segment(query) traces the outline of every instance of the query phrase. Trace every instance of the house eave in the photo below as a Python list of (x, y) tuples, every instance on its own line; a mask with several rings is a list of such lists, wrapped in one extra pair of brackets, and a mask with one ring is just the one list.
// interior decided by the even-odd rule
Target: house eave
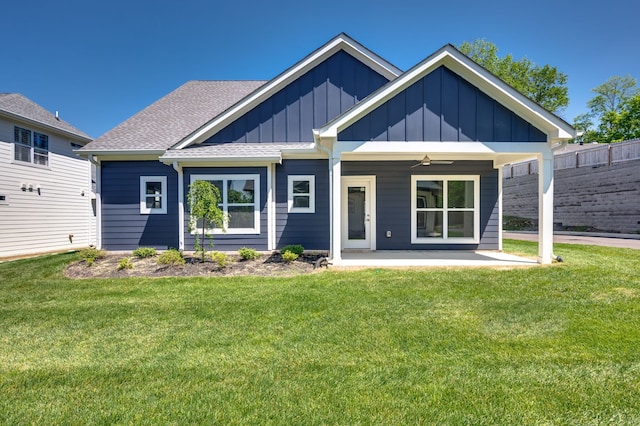
[(28, 125), (42, 128), (53, 133), (56, 133), (72, 139), (76, 141), (82, 142), (86, 144), (94, 140), (90, 137), (83, 136), (70, 131), (69, 131), (35, 120), (29, 118), (21, 115), (2, 110), (0, 111), (0, 115), (4, 116), (10, 119), (19, 121)]

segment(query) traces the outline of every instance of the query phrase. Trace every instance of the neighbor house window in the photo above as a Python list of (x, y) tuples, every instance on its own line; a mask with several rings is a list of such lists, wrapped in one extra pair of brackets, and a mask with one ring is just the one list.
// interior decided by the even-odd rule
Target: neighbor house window
[(315, 176), (311, 175), (290, 175), (288, 178), (288, 211), (291, 213), (315, 213)]
[(6, 195), (0, 194), (0, 205), (8, 205), (9, 203), (8, 196)]
[(412, 216), (411, 221), (412, 243), (420, 244), (425, 243), (479, 243), (479, 176), (412, 176)]
[(15, 126), (14, 129), (14, 159), (17, 161), (25, 162), (39, 165), (48, 166), (48, 155), (49, 151), (48, 136), (44, 134)]
[(167, 214), (167, 201), (166, 197), (167, 187), (167, 176), (140, 176), (140, 214)]
[[(208, 181), (218, 188), (221, 198), (219, 206), (226, 218), (225, 227), (227, 234), (260, 234), (260, 208), (259, 204), (260, 200), (260, 177), (256, 174), (250, 174), (248, 175), (191, 175), (191, 183), (200, 180)], [(195, 223), (194, 232), (198, 232), (202, 227), (202, 223)], [(207, 232), (222, 233), (222, 229), (214, 228)]]

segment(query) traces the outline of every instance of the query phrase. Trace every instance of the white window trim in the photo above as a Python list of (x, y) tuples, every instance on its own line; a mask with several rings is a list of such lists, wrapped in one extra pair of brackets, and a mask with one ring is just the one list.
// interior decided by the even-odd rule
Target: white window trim
[[(254, 180), (254, 228), (228, 228), (228, 223), (225, 223), (224, 230), (219, 228), (209, 229), (204, 230), (206, 233), (217, 234), (237, 235), (244, 234), (260, 234), (260, 174), (209, 174), (205, 175), (195, 174), (190, 175), (190, 185), (199, 180), (213, 181), (218, 180), (226, 181), (229, 180)], [(223, 207), (222, 210), (227, 218), (228, 210), (226, 192), (227, 184), (223, 185), (225, 193), (221, 194)], [(202, 229), (196, 229), (196, 226), (190, 234), (195, 235), (200, 233)], [(193, 216), (189, 220), (194, 221)]]
[[(167, 214), (167, 176), (140, 176), (140, 214)], [(161, 201), (161, 208), (148, 208), (146, 205), (146, 200), (147, 196), (146, 191), (146, 184), (151, 181), (159, 181), (161, 184), (161, 194), (159, 194)]]
[[(412, 175), (411, 182), (411, 244), (479, 244), (480, 204), (480, 175)], [(448, 227), (448, 218), (446, 213), (449, 211), (447, 204), (448, 188), (447, 181), (458, 181), (456, 180), (474, 181), (474, 208), (466, 211), (474, 210), (474, 234), (473, 238), (466, 238), (448, 237), (446, 234)], [(417, 236), (417, 204), (416, 183), (420, 180), (426, 180), (443, 181), (443, 195), (444, 203), (442, 209), (433, 209), (443, 211), (443, 230), (445, 234), (442, 238), (431, 237), (427, 238)]]
[[(11, 154), (11, 163), (16, 164), (27, 165), (40, 168), (49, 169), (50, 165), (49, 135), (47, 134), (23, 127), (19, 126), (14, 126), (14, 134), (13, 151)], [(29, 133), (29, 145), (28, 145), (15, 141), (15, 130), (18, 129), (30, 132)], [(29, 156), (29, 161), (19, 160), (15, 158), (15, 152), (18, 147), (28, 147), (30, 151)], [(47, 149), (43, 150), (35, 147), (35, 142), (36, 134), (48, 137), (47, 138)], [(41, 164), (35, 161), (36, 154), (45, 156), (46, 160), (46, 164)], [(37, 148), (38, 152), (35, 152)]]
[[(315, 175), (288, 175), (288, 213), (315, 213)], [(308, 195), (306, 194), (293, 194), (293, 185), (294, 181), (309, 181), (309, 207), (294, 207), (293, 203), (294, 199), (294, 195)]]

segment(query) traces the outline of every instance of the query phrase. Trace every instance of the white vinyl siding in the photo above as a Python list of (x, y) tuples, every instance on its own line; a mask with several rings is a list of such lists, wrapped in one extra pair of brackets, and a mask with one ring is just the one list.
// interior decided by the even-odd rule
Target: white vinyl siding
[[(6, 196), (7, 204), (0, 207), (0, 257), (69, 249), (78, 249), (95, 243), (95, 218), (91, 202), (90, 163), (73, 153), (70, 146), (70, 139), (48, 131), (41, 131), (48, 134), (48, 167), (40, 167), (24, 162), (15, 161), (14, 122), (0, 117), (0, 194)], [(35, 125), (32, 130), (39, 132)]]

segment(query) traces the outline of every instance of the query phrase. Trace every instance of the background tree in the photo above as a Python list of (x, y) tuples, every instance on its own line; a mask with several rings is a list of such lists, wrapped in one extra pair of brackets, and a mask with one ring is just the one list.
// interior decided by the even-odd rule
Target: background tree
[(219, 189), (210, 182), (201, 180), (197, 180), (189, 186), (188, 199), (188, 204), (191, 215), (191, 219), (189, 222), (189, 231), (198, 230), (198, 222), (200, 222), (200, 236), (196, 235), (194, 243), (196, 252), (201, 255), (201, 261), (204, 262), (206, 253), (205, 244), (205, 238), (209, 239), (211, 247), (213, 244), (213, 236), (206, 231), (217, 226), (224, 230), (225, 216), (223, 212), (219, 207), (221, 200)]
[(558, 71), (557, 68), (549, 65), (539, 66), (526, 58), (515, 60), (511, 54), (502, 57), (498, 56), (498, 48), (492, 43), (483, 39), (479, 39), (472, 42), (465, 42), (457, 47), (473, 60), (484, 67), (523, 94), (552, 112), (557, 113), (567, 107), (569, 103), (567, 81), (567, 75)]
[[(597, 95), (586, 103), (590, 112), (577, 116), (574, 120), (574, 127), (585, 132), (583, 140), (588, 141), (608, 143), (640, 137), (640, 89), (635, 78), (628, 76), (612, 76), (605, 82), (591, 90)], [(598, 123), (597, 128), (593, 128), (594, 122)]]

